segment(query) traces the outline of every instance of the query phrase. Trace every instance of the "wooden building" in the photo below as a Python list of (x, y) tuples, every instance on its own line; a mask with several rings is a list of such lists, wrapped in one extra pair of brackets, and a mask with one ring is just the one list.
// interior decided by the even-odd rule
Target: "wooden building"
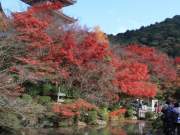
[[(77, 20), (64, 14), (60, 8), (60, 10), (52, 11), (53, 15), (53, 22), (56, 24), (62, 25), (67, 24), (71, 24), (75, 22)], [(60, 1), (58, 2), (62, 3), (63, 7), (69, 6), (74, 4), (76, 1), (72, 0), (20, 0), (23, 2), (27, 4), (32, 6), (38, 4), (46, 2), (55, 2)]]

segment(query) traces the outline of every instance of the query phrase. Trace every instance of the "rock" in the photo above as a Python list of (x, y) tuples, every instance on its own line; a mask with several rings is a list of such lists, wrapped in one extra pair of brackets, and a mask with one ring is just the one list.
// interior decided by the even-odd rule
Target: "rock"
[(134, 116), (130, 118), (133, 120), (137, 120), (138, 119), (137, 116)]
[(44, 128), (48, 128), (53, 127), (53, 123), (47, 120), (48, 121), (43, 121), (43, 123), (40, 123), (42, 124), (38, 127)]
[(86, 127), (88, 125), (84, 122), (78, 121), (77, 125), (79, 126), (77, 127)]
[(102, 120), (97, 120), (96, 123), (101, 126), (103, 126), (107, 125), (107, 122)]
[(115, 117), (110, 117), (110, 120), (113, 121), (118, 121), (119, 119), (119, 117), (117, 116), (113, 116)]
[(75, 125), (74, 124), (72, 119), (61, 119), (61, 122), (60, 120), (58, 125), (60, 126), (58, 127), (67, 127)]

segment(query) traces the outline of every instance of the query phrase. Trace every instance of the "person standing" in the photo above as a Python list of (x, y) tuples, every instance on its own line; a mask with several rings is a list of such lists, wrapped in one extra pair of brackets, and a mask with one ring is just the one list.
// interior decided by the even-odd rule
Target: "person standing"
[(165, 105), (163, 106), (162, 111), (163, 115), (162, 116), (163, 124), (163, 128), (165, 135), (174, 135), (174, 129), (173, 131), (174, 127), (173, 114), (173, 107), (170, 101), (167, 101)]
[(157, 113), (157, 109), (158, 103), (156, 102), (154, 106), (155, 112), (156, 113)]
[(177, 128), (177, 135), (180, 135), (180, 106), (178, 102), (174, 104), (173, 112), (174, 124), (174, 132), (175, 132)]

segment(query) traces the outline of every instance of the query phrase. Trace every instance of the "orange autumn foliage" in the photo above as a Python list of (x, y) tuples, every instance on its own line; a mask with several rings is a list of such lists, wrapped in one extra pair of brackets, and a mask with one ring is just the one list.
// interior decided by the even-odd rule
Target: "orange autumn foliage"
[(94, 33), (95, 31), (97, 39), (99, 42), (103, 42), (108, 44), (109, 43), (108, 38), (105, 34), (105, 33), (101, 31), (100, 26), (99, 28), (98, 26), (94, 28)]
[[(62, 6), (56, 4), (58, 3), (51, 3), (51, 5), (40, 5), (30, 8), (26, 12), (14, 14), (14, 26), (17, 32), (17, 38), (21, 41), (26, 43), (26, 52), (25, 56), (16, 57), (20, 65), (24, 66), (24, 70), (28, 72), (29, 71), (31, 78), (48, 79), (53, 82), (58, 81), (61, 79), (70, 83), (82, 92), (86, 92), (88, 96), (86, 97), (95, 97), (91, 99), (98, 97), (107, 97), (107, 99), (113, 97), (116, 101), (120, 100), (119, 95), (122, 93), (132, 96), (153, 97), (157, 94), (157, 85), (150, 79), (155, 76), (156, 77), (162, 79), (166, 78), (172, 80), (176, 77), (176, 73), (173, 67), (168, 65), (167, 63), (172, 61), (165, 55), (157, 52), (154, 48), (144, 47), (137, 45), (132, 45), (124, 48), (120, 55), (124, 54), (123, 57), (115, 54), (111, 49), (108, 41), (106, 35), (97, 28), (93, 31), (79, 30), (75, 31), (58, 29), (57, 37), (48, 33), (49, 24), (50, 18), (43, 19), (35, 15), (39, 13), (43, 14), (47, 10), (56, 10)], [(73, 107), (71, 110), (71, 105), (64, 106), (64, 107), (68, 116), (73, 115)], [(91, 75), (85, 76), (85, 73), (89, 73), (93, 71)], [(27, 69), (27, 65), (31, 67)], [(113, 86), (109, 88), (109, 84)], [(72, 104), (77, 107), (78, 108), (76, 104)], [(63, 111), (60, 112), (65, 115)]]
[(120, 109), (113, 111), (109, 113), (109, 116), (112, 117), (120, 116), (126, 113), (127, 110), (124, 108), (120, 108)]
[(81, 110), (87, 111), (89, 110), (96, 109), (98, 108), (94, 105), (93, 105), (82, 99), (79, 99), (75, 101), (75, 102), (67, 104), (57, 104), (59, 103), (54, 104), (52, 108), (53, 112), (57, 113), (58, 114), (62, 117), (63, 117), (67, 118), (72, 117), (76, 115), (79, 115)]
[(154, 48), (152, 48), (145, 46), (139, 46), (141, 45), (133, 44), (135, 45), (130, 45), (126, 47), (125, 48), (126, 51), (128, 51), (128, 57), (132, 59), (134, 59), (138, 61), (147, 65), (151, 74), (153, 74), (158, 78), (162, 79), (163, 80), (167, 80), (172, 81), (176, 80), (176, 71), (173, 65), (174, 65), (174, 60), (168, 57), (168, 55), (164, 53), (162, 53), (158, 51)]
[(175, 59), (175, 63), (178, 64), (180, 64), (180, 57), (176, 57)]

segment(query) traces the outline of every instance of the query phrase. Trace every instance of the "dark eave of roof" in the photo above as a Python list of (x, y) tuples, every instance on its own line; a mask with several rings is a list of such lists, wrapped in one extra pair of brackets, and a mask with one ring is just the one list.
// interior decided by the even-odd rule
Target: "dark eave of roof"
[(65, 6), (68, 6), (73, 4), (77, 1), (73, 0), (20, 0), (23, 1), (25, 3), (29, 5), (33, 5), (39, 3), (40, 2), (44, 2), (49, 1), (54, 2), (58, 1), (62, 3), (64, 7)]
[(0, 1), (0, 12), (3, 13), (4, 13), (1, 3)]
[(3, 16), (4, 17), (6, 18), (6, 16), (1, 5), (1, 2), (0, 4), (0, 12)]

